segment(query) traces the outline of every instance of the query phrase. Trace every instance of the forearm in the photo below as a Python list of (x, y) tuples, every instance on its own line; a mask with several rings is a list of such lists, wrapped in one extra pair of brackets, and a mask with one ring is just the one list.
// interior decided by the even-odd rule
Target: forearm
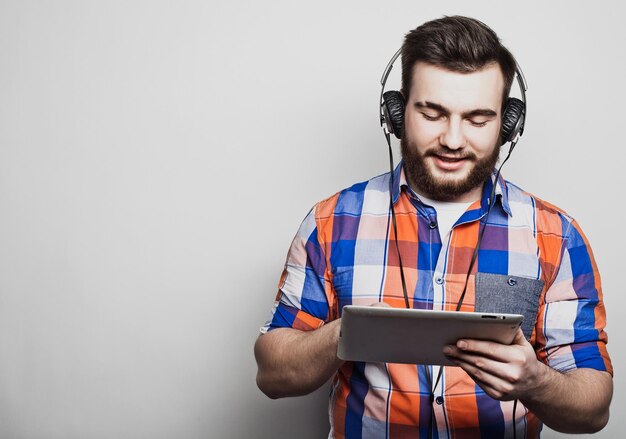
[(592, 433), (600, 430), (608, 423), (609, 411), (609, 405), (612, 397), (613, 387), (612, 378), (610, 374), (592, 369), (577, 369), (567, 373), (560, 373), (541, 363), (542, 375), (539, 387), (525, 398), (520, 398), (521, 402), (542, 420), (546, 425), (555, 430), (566, 433)]
[(340, 324), (340, 320), (336, 320), (312, 331), (301, 331), (289, 328), (276, 329), (260, 336), (257, 340), (255, 346), (255, 355), (258, 367), (257, 384), (262, 391), (271, 398), (302, 395), (312, 392), (321, 386), (335, 373), (342, 363), (336, 356)]

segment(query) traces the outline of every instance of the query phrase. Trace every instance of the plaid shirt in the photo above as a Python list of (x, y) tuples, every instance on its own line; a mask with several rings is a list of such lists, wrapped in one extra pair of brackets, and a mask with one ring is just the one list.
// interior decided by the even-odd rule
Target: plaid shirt
[[(496, 202), (489, 215), (483, 240), (469, 282), (461, 310), (519, 313), (525, 316), (522, 329), (536, 351), (537, 359), (562, 372), (582, 367), (612, 372), (611, 362), (606, 349), (605, 314), (599, 275), (590, 247), (578, 224), (563, 211), (525, 192), (500, 177), (496, 191)], [(340, 317), (345, 304), (365, 305), (381, 301), (400, 308), (405, 307), (389, 209), (390, 174), (387, 173), (344, 190), (317, 204), (305, 218), (290, 248), (271, 317), (261, 331), (282, 327), (311, 330)], [(344, 438), (426, 437), (430, 418), (434, 412), (433, 438), (513, 437), (513, 401), (497, 401), (488, 396), (460, 367), (445, 367), (433, 401), (424, 365), (346, 362), (334, 376), (329, 405), (331, 431), (329, 437)], [(447, 236), (439, 236), (435, 209), (421, 202), (408, 185), (400, 162), (395, 170), (392, 194), (397, 220), (398, 239), (411, 306), (423, 309), (454, 310), (462, 292), (472, 253), (477, 243), (479, 226), (486, 213), (494, 178), (485, 184), (482, 199), (469, 206)], [(515, 415), (516, 437), (538, 437), (542, 422), (519, 402)], [(406, 334), (408, 343), (419, 334)]]

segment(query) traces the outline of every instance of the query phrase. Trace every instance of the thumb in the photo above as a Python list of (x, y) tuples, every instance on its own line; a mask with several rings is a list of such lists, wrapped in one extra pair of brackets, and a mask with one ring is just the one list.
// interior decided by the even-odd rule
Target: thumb
[(376, 302), (371, 304), (370, 305), (370, 306), (375, 307), (391, 307), (388, 303), (384, 302)]
[(519, 327), (514, 339), (513, 340), (512, 345), (524, 345), (528, 344), (528, 342), (525, 337), (521, 327)]

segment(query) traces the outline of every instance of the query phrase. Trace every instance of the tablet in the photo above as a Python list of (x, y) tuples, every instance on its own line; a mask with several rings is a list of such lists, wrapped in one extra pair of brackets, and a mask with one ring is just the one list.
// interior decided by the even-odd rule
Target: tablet
[(337, 355), (341, 360), (354, 361), (441, 365), (455, 366), (442, 352), (445, 345), (454, 345), (460, 338), (466, 338), (497, 341), (504, 344), (511, 344), (523, 319), (523, 315), (490, 313), (442, 311), (366, 306), (358, 306), (348, 305), (343, 308), (340, 334)]

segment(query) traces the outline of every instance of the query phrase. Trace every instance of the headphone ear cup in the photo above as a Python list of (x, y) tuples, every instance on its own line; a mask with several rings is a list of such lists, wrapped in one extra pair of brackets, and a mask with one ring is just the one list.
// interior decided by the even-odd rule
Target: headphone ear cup
[(404, 123), (405, 101), (403, 96), (400, 92), (391, 90), (384, 93), (383, 96), (383, 112), (387, 125), (387, 129), (399, 139), (401, 138)]
[(519, 99), (515, 98), (507, 98), (503, 109), (501, 129), (501, 143), (502, 145), (509, 141), (513, 141), (519, 132), (520, 136), (523, 131), (525, 114), (525, 103)]

